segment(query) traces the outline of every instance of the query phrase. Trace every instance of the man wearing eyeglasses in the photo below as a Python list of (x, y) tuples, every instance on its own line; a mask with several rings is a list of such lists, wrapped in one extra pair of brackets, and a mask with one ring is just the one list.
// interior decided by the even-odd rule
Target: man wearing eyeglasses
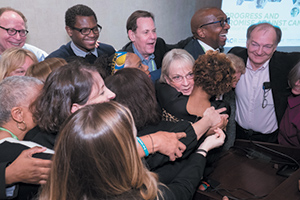
[(82, 57), (88, 62), (92, 64), (100, 55), (106, 54), (110, 56), (115, 53), (115, 49), (110, 45), (102, 43), (96, 48), (96, 44), (100, 34), (102, 28), (97, 22), (97, 18), (93, 10), (87, 6), (79, 4), (70, 8), (66, 11), (65, 18), (66, 27), (65, 28), (72, 41), (71, 41), (65, 45), (63, 45), (57, 50), (51, 53), (47, 58), (55, 57), (64, 58), (68, 62), (77, 57)]
[(48, 54), (44, 51), (32, 45), (26, 44), (26, 40), (28, 32), (26, 25), (27, 20), (23, 14), (19, 11), (9, 7), (3, 7), (1, 8), (0, 9), (0, 57), (3, 52), (7, 49), (13, 47), (18, 47), (30, 50), (31, 51), (35, 54), (38, 59), (39, 62), (44, 60), (45, 58)]
[(216, 50), (220, 51), (226, 43), (226, 36), (230, 27), (229, 22), (230, 24), (230, 18), (228, 18), (224, 12), (218, 8), (212, 7), (200, 9), (196, 11), (191, 20), (191, 30), (193, 35), (193, 39), (186, 45), (184, 49), (188, 51), (194, 58), (195, 60), (201, 55), (205, 54), (206, 51), (211, 50)]
[(278, 127), (287, 106), (287, 97), (291, 94), (287, 79), (288, 74), (291, 69), (297, 62), (300, 58), (300, 52), (289, 53), (276, 51), (279, 42), (280, 42), (282, 33), (280, 28), (268, 23), (260, 23), (249, 26), (247, 32), (247, 37), (246, 48), (238, 47), (232, 48), (229, 52), (243, 58), (246, 66), (246, 72), (241, 76), (240, 80), (237, 84), (235, 91), (236, 97), (236, 115), (235, 119), (237, 123), (236, 138), (252, 140), (275, 143), (277, 143)]

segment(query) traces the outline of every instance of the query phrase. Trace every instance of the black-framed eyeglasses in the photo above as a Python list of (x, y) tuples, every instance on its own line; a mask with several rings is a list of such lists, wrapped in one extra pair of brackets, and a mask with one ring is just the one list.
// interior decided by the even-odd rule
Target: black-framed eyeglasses
[(81, 28), (81, 29), (74, 27), (70, 27), (73, 29), (78, 31), (83, 35), (89, 35), (92, 30), (94, 34), (99, 34), (101, 32), (102, 28), (103, 27), (97, 24), (98, 25), (92, 28)]
[(13, 28), (5, 28), (1, 26), (0, 27), (0, 28), (6, 30), (7, 32), (10, 36), (14, 36), (18, 31), (20, 33), (18, 34), (22, 37), (25, 37), (28, 33), (30, 31), (26, 30), (22, 29), (24, 30), (17, 30)]
[(230, 17), (226, 18), (225, 20), (223, 19), (218, 21), (212, 22), (205, 24), (202, 25), (198, 28), (203, 28), (201, 27), (209, 25), (213, 24), (220, 23), (220, 26), (223, 27), (227, 24), (229, 25), (230, 23)]

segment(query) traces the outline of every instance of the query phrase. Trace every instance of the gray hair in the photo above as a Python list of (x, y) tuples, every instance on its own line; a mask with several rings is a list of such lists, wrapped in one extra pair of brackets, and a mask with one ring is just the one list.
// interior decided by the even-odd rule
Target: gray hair
[(162, 63), (161, 71), (161, 75), (159, 81), (159, 82), (164, 83), (166, 83), (166, 77), (170, 76), (169, 75), (171, 63), (176, 60), (181, 60), (184, 62), (189, 63), (193, 66), (195, 62), (195, 60), (186, 50), (180, 49), (174, 49), (170, 51), (164, 56)]
[(37, 78), (24, 76), (13, 76), (5, 78), (3, 81), (0, 82), (0, 126), (4, 125), (3, 124), (8, 122), (11, 116), (11, 108), (23, 105), (28, 102), (28, 98), (32, 92), (33, 88), (37, 87), (35, 86), (43, 85), (43, 83), (39, 80)]
[(288, 77), (288, 81), (289, 85), (291, 88), (295, 87), (295, 85), (298, 80), (300, 80), (300, 60), (291, 70), (289, 73)]
[(247, 40), (249, 40), (251, 36), (252, 31), (257, 28), (259, 30), (267, 30), (272, 28), (274, 29), (276, 33), (276, 37), (275, 42), (277, 46), (279, 44), (281, 40), (282, 32), (280, 28), (269, 23), (257, 23), (259, 24), (254, 24), (248, 27), (246, 36), (247, 38)]

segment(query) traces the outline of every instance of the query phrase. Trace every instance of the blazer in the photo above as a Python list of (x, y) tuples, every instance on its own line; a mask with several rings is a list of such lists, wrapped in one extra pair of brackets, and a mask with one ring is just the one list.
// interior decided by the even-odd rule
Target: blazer
[(183, 48), (187, 51), (192, 55), (195, 60), (200, 56), (198, 55), (202, 55), (206, 53), (205, 52), (199, 43), (196, 38), (194, 38)]
[[(46, 59), (49, 58), (56, 57), (65, 59), (67, 62), (72, 61), (72, 58), (77, 57), (75, 53), (73, 51), (70, 44), (72, 43), (70, 42), (69, 41), (66, 45), (62, 45), (60, 48), (49, 54), (46, 58)], [(109, 56), (113, 55), (115, 53), (115, 49), (111, 46), (107, 44), (101, 43), (100, 43), (97, 49), (98, 56), (106, 54)], [(95, 58), (94, 61), (96, 58), (95, 56)], [(91, 61), (90, 63), (92, 64)]]
[[(291, 69), (300, 61), (300, 52), (293, 52), (291, 53), (275, 51), (269, 63), (269, 72), (273, 98), (274, 102), (276, 116), (278, 124), (279, 125), (284, 113), (287, 106), (287, 98), (291, 93), (290, 89), (288, 85), (288, 74)], [(234, 54), (240, 57), (244, 60), (246, 66), (248, 56), (247, 49), (242, 47), (234, 47), (228, 52)]]
[[(172, 49), (175, 48), (181, 48), (183, 49), (192, 38), (190, 37), (189, 37), (186, 39), (182, 40), (176, 44), (172, 45), (166, 44), (164, 40), (162, 38), (158, 37), (156, 42), (154, 54), (155, 56), (154, 60), (156, 64), (157, 68), (157, 69), (161, 68), (163, 58), (165, 54), (166, 53)], [(120, 50), (134, 53), (133, 51), (132, 42), (129, 42)]]

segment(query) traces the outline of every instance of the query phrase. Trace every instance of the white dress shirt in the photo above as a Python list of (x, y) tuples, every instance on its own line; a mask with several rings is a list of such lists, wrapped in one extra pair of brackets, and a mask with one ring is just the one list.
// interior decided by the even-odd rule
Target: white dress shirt
[[(236, 114), (235, 118), (238, 124), (245, 129), (251, 129), (258, 132), (265, 134), (271, 133), (278, 129), (278, 126), (275, 111), (274, 103), (272, 93), (272, 89), (265, 90), (265, 94), (264, 96), (263, 83), (266, 82), (270, 82), (269, 71), (269, 60), (265, 63), (258, 69), (254, 71), (252, 67), (248, 58), (246, 66), (246, 72), (241, 77), (237, 85), (235, 90), (236, 96)], [(262, 105), (265, 97), (265, 109)]]

